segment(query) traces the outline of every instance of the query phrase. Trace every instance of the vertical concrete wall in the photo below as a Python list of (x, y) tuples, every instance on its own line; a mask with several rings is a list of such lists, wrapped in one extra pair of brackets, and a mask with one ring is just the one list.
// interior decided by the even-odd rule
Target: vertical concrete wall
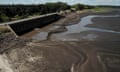
[(52, 22), (53, 22), (61, 18), (62, 16), (59, 15), (55, 13), (51, 14), (49, 14), (41, 16), (30, 18), (20, 20), (8, 23), (9, 28), (17, 35), (19, 36), (34, 29), (35, 28), (39, 28), (51, 23)]

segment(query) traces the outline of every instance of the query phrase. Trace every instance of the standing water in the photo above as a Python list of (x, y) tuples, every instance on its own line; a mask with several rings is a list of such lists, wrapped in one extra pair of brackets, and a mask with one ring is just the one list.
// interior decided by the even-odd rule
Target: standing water
[(109, 17), (114, 17), (112, 18), (116, 17), (120, 17), (120, 15), (115, 15), (111, 16), (113, 15), (109, 16), (105, 16), (95, 15), (91, 15), (89, 16), (83, 17), (79, 23), (74, 25), (66, 26), (67, 30), (66, 32), (53, 34), (51, 37), (52, 40), (55, 41), (53, 40), (57, 40), (70, 41), (68, 40), (73, 41), (78, 41), (82, 38), (83, 40), (85, 38), (89, 40), (92, 40), (98, 36), (94, 34), (89, 34), (85, 37), (81, 37), (80, 33), (84, 32), (85, 31), (91, 31), (89, 30), (95, 31), (104, 32), (115, 33), (120, 34), (120, 32), (114, 31), (115, 30), (110, 30), (98, 28), (85, 27), (89, 24), (93, 24), (92, 19), (98, 17), (106, 18)]

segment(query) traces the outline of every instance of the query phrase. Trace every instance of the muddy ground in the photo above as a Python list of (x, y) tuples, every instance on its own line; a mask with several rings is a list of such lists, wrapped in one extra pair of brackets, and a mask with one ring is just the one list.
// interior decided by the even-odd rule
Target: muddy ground
[[(11, 33), (4, 34), (0, 36), (0, 72), (120, 72), (120, 24), (120, 16), (118, 17), (95, 17), (91, 19), (93, 23), (85, 26), (84, 25), (85, 31), (79, 32), (77, 31), (81, 30), (78, 28), (82, 25), (78, 25), (78, 27), (73, 26), (81, 23), (82, 18), (91, 15), (101, 15), (108, 16), (112, 15), (112, 16), (116, 15), (120, 15), (120, 13), (119, 9), (115, 10), (117, 9), (111, 11), (103, 13), (99, 13), (87, 12), (79, 14), (80, 13), (73, 13), (66, 15), (66, 17), (45, 27), (41, 29), (35, 29), (35, 30), (24, 35), (18, 38), (17, 38)], [(72, 27), (74, 30), (69, 29)], [(91, 28), (89, 29), (87, 31), (87, 28)], [(95, 28), (100, 28), (98, 29), (93, 29)]]

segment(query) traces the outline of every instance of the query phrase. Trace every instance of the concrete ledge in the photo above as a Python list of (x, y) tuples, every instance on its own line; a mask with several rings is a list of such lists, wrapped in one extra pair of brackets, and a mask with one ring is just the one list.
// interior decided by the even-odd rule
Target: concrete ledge
[(19, 36), (34, 29), (35, 28), (39, 28), (49, 24), (52, 22), (53, 22), (61, 18), (63, 16), (61, 16), (56, 13), (50, 13), (52, 14), (48, 14), (34, 17), (23, 19), (15, 21), (4, 23), (0, 24), (3, 25), (8, 25), (8, 26), (12, 32), (14, 32), (16, 36)]

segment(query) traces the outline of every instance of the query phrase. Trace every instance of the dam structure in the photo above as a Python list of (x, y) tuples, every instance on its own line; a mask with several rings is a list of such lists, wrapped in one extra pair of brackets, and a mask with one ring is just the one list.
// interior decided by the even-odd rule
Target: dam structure
[(4, 25), (8, 26), (8, 27), (16, 36), (20, 36), (30, 31), (31, 31), (36, 28), (40, 28), (49, 24), (61, 18), (62, 16), (56, 13), (50, 13), (48, 14), (42, 15), (29, 18), (27, 18), (19, 20), (9, 22), (3, 23), (0, 24), (0, 25)]

